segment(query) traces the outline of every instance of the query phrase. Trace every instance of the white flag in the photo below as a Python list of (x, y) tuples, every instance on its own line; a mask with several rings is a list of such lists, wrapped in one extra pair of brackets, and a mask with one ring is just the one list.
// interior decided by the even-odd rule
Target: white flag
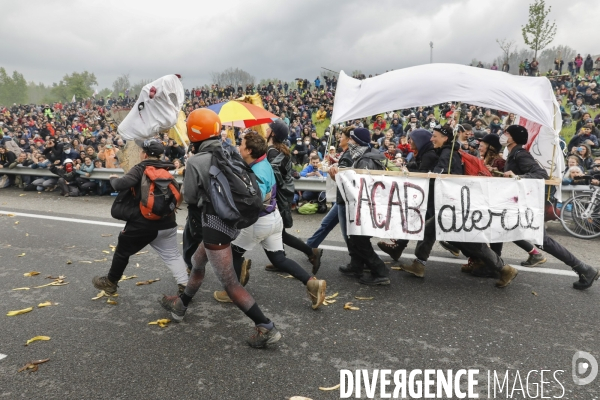
[(98, 91), (99, 90), (95, 89), (93, 95), (92, 95), (95, 99), (95, 97), (98, 93)]
[(76, 98), (74, 94), (72, 98), (72, 103), (75, 103), (76, 102)]

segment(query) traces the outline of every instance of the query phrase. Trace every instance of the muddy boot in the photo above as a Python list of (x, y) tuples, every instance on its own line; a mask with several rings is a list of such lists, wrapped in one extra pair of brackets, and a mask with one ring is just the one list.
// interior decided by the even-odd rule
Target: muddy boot
[(584, 290), (592, 286), (595, 280), (598, 280), (600, 276), (600, 271), (584, 263), (577, 266), (572, 268), (579, 276), (579, 280), (573, 283), (573, 287), (578, 290)]
[(495, 283), (496, 287), (500, 288), (504, 288), (509, 285), (512, 281), (518, 274), (518, 270), (517, 270), (509, 265), (504, 265), (502, 269), (500, 271), (500, 279)]
[(382, 241), (376, 243), (380, 250), (389, 255), (393, 260), (398, 261), (398, 260), (401, 256), (404, 249), (404, 247), (397, 245), (399, 244), (393, 243), (389, 243)]
[(404, 264), (400, 265), (401, 269), (411, 274), (420, 278), (423, 278), (425, 273), (425, 265), (419, 260), (415, 258), (410, 264)]

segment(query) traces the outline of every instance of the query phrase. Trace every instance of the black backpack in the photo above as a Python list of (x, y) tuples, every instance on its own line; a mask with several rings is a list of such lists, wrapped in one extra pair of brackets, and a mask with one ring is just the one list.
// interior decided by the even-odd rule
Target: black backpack
[(354, 168), (360, 169), (377, 170), (388, 170), (388, 164), (389, 160), (382, 154), (375, 151), (366, 152), (354, 162)]
[(210, 178), (210, 186), (207, 190), (211, 204), (216, 214), (228, 225), (233, 228), (242, 229), (251, 226), (258, 220), (260, 212), (263, 208), (262, 197), (255, 174), (238, 153), (231, 147), (224, 148), (219, 146), (208, 151), (212, 154), (211, 166), (209, 170)]

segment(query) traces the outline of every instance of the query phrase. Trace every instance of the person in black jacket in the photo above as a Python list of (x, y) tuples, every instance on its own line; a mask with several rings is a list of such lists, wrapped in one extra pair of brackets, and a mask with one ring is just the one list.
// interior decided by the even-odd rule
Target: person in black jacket
[[(360, 283), (368, 285), (390, 285), (389, 270), (381, 259), (375, 252), (371, 244), (369, 236), (346, 235), (346, 209), (344, 200), (338, 187), (337, 195), (338, 213), (342, 234), (347, 237), (347, 246), (351, 260), (349, 265), (339, 267), (340, 273), (358, 278)], [(356, 128), (351, 130), (342, 132), (341, 141), (342, 147), (347, 147), (338, 164), (340, 168), (345, 167), (364, 168), (369, 166), (368, 153), (374, 157), (384, 157), (376, 151), (372, 153), (369, 145), (371, 138), (369, 130), (364, 128)], [(331, 167), (329, 171), (331, 177), (335, 180), (339, 167)], [(370, 274), (362, 275), (365, 266), (370, 270)]]
[[(529, 152), (522, 147), (527, 143), (528, 133), (527, 129), (518, 125), (512, 125), (507, 128), (501, 140), (502, 144), (506, 146), (509, 151), (504, 170), (504, 176), (512, 178), (517, 176), (521, 178), (530, 179), (548, 179), (548, 173), (538, 163)], [(546, 252), (552, 255), (573, 269), (579, 276), (579, 280), (573, 283), (574, 289), (583, 290), (589, 288), (600, 276), (600, 270), (592, 267), (578, 259), (564, 247), (552, 238), (544, 230), (543, 243), (542, 248)]]
[(56, 163), (50, 167), (50, 171), (59, 177), (57, 181), (57, 185), (59, 186), (61, 194), (66, 197), (76, 197), (80, 194), (76, 182), (77, 174), (73, 164), (73, 160), (68, 158), (64, 160), (62, 167), (57, 164)]
[(165, 156), (166, 156), (168, 160), (173, 161), (176, 159), (182, 159), (185, 155), (185, 150), (183, 147), (179, 146), (178, 142), (174, 140), (169, 140), (169, 144), (166, 151)]
[(151, 220), (144, 217), (141, 212), (139, 204), (139, 197), (133, 193), (139, 194), (141, 190), (141, 183), (146, 167), (150, 166), (163, 169), (173, 169), (173, 164), (161, 161), (159, 157), (164, 153), (164, 147), (162, 143), (154, 139), (144, 141), (141, 157), (142, 161), (131, 168), (128, 173), (121, 177), (110, 175), (110, 183), (113, 188), (120, 193), (115, 202), (119, 201), (121, 203), (113, 205), (113, 215), (115, 215), (115, 206), (120, 206), (119, 219), (126, 220), (126, 225), (120, 233), (110, 269), (106, 276), (95, 276), (92, 281), (95, 288), (103, 290), (110, 295), (117, 293), (118, 284), (128, 264), (130, 256), (142, 250), (146, 245), (150, 245), (159, 255), (168, 266), (177, 282), (180, 291), (184, 290), (188, 280), (186, 265), (178, 249), (176, 216), (174, 212), (170, 215), (158, 220)]

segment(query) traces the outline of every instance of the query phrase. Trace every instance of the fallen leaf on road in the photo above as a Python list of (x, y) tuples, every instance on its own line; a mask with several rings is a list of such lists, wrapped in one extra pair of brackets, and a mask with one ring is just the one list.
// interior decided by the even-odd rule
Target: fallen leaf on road
[(140, 267), (139, 263), (136, 263), (135, 267), (138, 268)]
[(7, 357), (8, 356), (4, 354), (0, 354), (0, 360), (1, 360)]
[(149, 252), (147, 251), (140, 251), (142, 252), (135, 253), (135, 255), (139, 255), (144, 254)]
[(532, 290), (532, 294), (535, 296), (538, 296), (537, 292), (533, 291)]
[(46, 302), (38, 304), (38, 307), (41, 308), (50, 306), (57, 305), (57, 303), (53, 303), (49, 301), (46, 301)]
[(13, 224), (18, 225), (19, 223), (19, 221), (17, 221)]
[(113, 235), (111, 234), (101, 234), (101, 237), (110, 237)]
[(78, 261), (81, 263), (87, 263), (92, 264), (92, 261)]
[(149, 322), (148, 325), (157, 325), (161, 327), (162, 328), (166, 327), (169, 322), (170, 324), (171, 320), (169, 319), (157, 319), (159, 320)]
[(12, 213), (8, 213), (7, 216), (9, 217), (13, 217), (16, 215)]
[(330, 300), (335, 298), (340, 294), (337, 292), (329, 296), (326, 296), (325, 298), (326, 300)]
[(94, 262), (103, 262), (107, 261), (107, 258), (102, 258), (104, 259), (94, 260)]
[(312, 400), (312, 399), (302, 396), (294, 396), (289, 399), (290, 400)]
[(29, 235), (27, 232), (25, 236), (28, 237)]
[(35, 271), (30, 271), (32, 272), (24, 273), (25, 278), (26, 277), (30, 277), (35, 276), (40, 274), (39, 272)]
[(277, 275), (283, 278), (295, 278), (292, 275), (288, 274), (289, 275), (280, 274), (278, 273)]
[(338, 300), (332, 299), (334, 300), (326, 300), (326, 299), (323, 301), (323, 305), (329, 305), (334, 303)]
[(340, 388), (340, 384), (334, 385), (336, 386), (325, 388), (327, 387), (319, 387), (319, 390), (326, 391), (331, 391), (336, 390)]
[(16, 256), (19, 257), (23, 257), (27, 254), (26, 253), (22, 253), (22, 254)]
[(351, 302), (347, 302), (346, 304), (345, 302), (344, 309), (349, 310), (359, 310), (360, 308), (352, 306), (353, 303)]
[(109, 298), (108, 300), (107, 298), (107, 303), (112, 305), (116, 305), (119, 304), (115, 301)]
[(102, 250), (103, 253), (110, 254), (110, 252), (106, 250)]
[(391, 267), (392, 270), (399, 270), (399, 271), (403, 269), (400, 267)]
[(11, 289), (15, 291), (20, 290), (30, 290), (30, 288), (28, 287), (19, 287), (21, 288), (17, 288)]
[(147, 285), (151, 284), (160, 280), (159, 278), (155, 279), (151, 279), (146, 281), (136, 282), (136, 285)]
[(72, 261), (71, 260), (67, 260), (66, 264), (70, 265), (71, 263), (72, 265)]
[[(103, 289), (96, 297), (92, 298), (92, 300), (96, 300), (101, 298), (104, 297), (111, 297), (111, 296), (111, 295), (107, 294)], [(112, 296), (113, 297), (118, 297), (118, 293), (116, 293), (112, 295)]]
[(56, 280), (56, 281), (43, 285), (35, 287), (33, 288), (41, 288), (51, 286), (61, 286), (69, 284), (68, 282), (64, 282), (63, 280)]
[(44, 359), (42, 360), (38, 360), (27, 363), (26, 365), (18, 370), (18, 372), (21, 372), (27, 370), (32, 370), (28, 372), (34, 372), (38, 370), (38, 365), (44, 363), (45, 363), (51, 359)]
[(124, 275), (123, 275), (121, 279), (120, 278), (119, 282), (122, 281), (129, 280), (135, 278), (137, 278), (137, 275), (128, 276)]
[(22, 310), (9, 311), (7, 314), (7, 316), (15, 316), (27, 313), (33, 310), (33, 307), (27, 307), (29, 308), (21, 309)]
[(355, 299), (362, 300), (372, 300), (375, 298), (373, 297), (363, 297), (355, 296)]
[(27, 196), (26, 195), (26, 194), (20, 194), (19, 197)]
[(52, 339), (48, 336), (36, 336), (31, 339), (27, 340), (25, 346), (27, 346), (31, 343), (35, 342), (36, 341), (48, 341)]
[(51, 276), (47, 276), (46, 279), (61, 280), (65, 279), (67, 277), (60, 275), (62, 276), (55, 277)]

